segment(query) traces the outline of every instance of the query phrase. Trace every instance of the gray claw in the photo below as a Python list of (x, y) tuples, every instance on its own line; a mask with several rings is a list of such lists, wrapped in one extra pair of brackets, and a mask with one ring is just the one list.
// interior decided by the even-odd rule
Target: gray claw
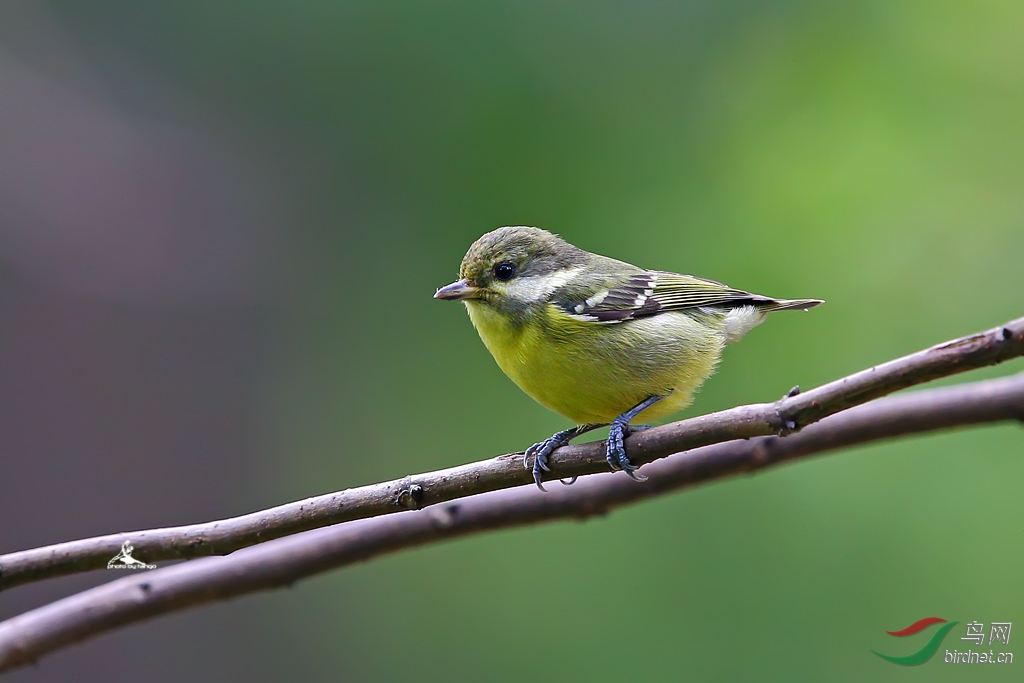
[(630, 426), (629, 422), (650, 406), (664, 398), (664, 396), (653, 395), (649, 397), (632, 408), (618, 416), (611, 424), (607, 441), (606, 458), (613, 471), (621, 470), (626, 472), (629, 477), (636, 481), (644, 481), (648, 478), (636, 472), (637, 467), (631, 464), (624, 449), (624, 439), (628, 434), (650, 428), (646, 426)]
[(547, 462), (549, 455), (557, 448), (568, 442), (563, 438), (556, 438), (560, 435), (555, 435), (541, 442), (535, 444), (528, 448), (524, 455), (524, 467), (530, 467), (529, 460), (532, 456), (533, 460), (533, 464), (531, 469), (533, 478), (536, 484), (542, 491), (547, 491), (542, 484), (543, 472), (551, 470)]
[[(543, 473), (552, 471), (548, 464), (548, 457), (557, 449), (568, 444), (574, 438), (602, 426), (598, 424), (585, 424), (558, 432), (543, 441), (530, 446), (524, 453), (523, 467), (531, 470), (533, 478), (538, 487), (543, 491), (545, 490), (542, 484)], [(558, 479), (564, 485), (571, 485), (577, 480), (575, 476), (568, 480)], [(533, 460), (532, 468), (529, 461), (532, 456)]]
[(625, 452), (624, 443), (625, 436), (635, 431), (642, 431), (641, 428), (626, 425), (612, 424), (607, 442), (606, 458), (612, 470), (617, 471), (622, 470), (632, 479), (636, 481), (646, 481), (647, 477), (636, 472), (637, 468), (629, 460)]

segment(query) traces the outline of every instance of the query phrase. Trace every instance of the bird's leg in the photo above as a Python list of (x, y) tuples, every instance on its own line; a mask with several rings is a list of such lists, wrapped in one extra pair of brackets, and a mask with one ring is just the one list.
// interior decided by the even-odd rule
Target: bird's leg
[(624, 445), (624, 440), (629, 434), (650, 428), (644, 425), (630, 426), (629, 422), (649, 407), (666, 397), (665, 395), (653, 395), (615, 418), (610, 424), (609, 435), (607, 441), (606, 455), (608, 463), (613, 471), (622, 470), (635, 481), (644, 481), (648, 478), (636, 472), (637, 467), (631, 464), (626, 455)]
[[(601, 424), (584, 424), (566, 430), (560, 431), (543, 441), (533, 445), (526, 450), (524, 456), (524, 467), (530, 468), (529, 459), (533, 457), (532, 473), (535, 483), (543, 491), (542, 479), (544, 471), (550, 471), (547, 461), (550, 454), (556, 449), (566, 445), (574, 438), (605, 425)], [(576, 476), (567, 481), (559, 480), (563, 485), (570, 485), (576, 481)]]

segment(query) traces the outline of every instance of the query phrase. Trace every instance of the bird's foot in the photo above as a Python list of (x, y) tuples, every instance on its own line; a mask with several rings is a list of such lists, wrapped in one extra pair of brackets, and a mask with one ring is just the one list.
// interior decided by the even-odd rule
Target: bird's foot
[(556, 449), (568, 444), (570, 439), (569, 430), (565, 430), (556, 433), (543, 441), (534, 444), (524, 451), (524, 467), (530, 468), (530, 458), (533, 457), (532, 472), (533, 478), (536, 484), (541, 490), (545, 490), (542, 484), (543, 472), (549, 471), (548, 458)]
[[(557, 432), (550, 437), (529, 447), (525, 452), (523, 462), (525, 468), (531, 469), (533, 478), (537, 486), (543, 491), (545, 490), (542, 484), (544, 471), (550, 472), (551, 470), (548, 464), (548, 458), (556, 449), (569, 444), (572, 438), (604, 425), (592, 425), (588, 424)], [(568, 480), (558, 479), (564, 485), (572, 485), (578, 478), (574, 476)], [(532, 468), (529, 462), (533, 459)]]
[(637, 468), (629, 460), (625, 452), (624, 439), (632, 433), (648, 428), (646, 425), (634, 426), (626, 424), (617, 424), (613, 423), (610, 427), (606, 450), (606, 458), (612, 471), (624, 471), (628, 476), (636, 481), (646, 481), (647, 477), (636, 472)]
[(647, 477), (637, 472), (637, 467), (630, 462), (625, 452), (624, 441), (630, 434), (651, 428), (646, 425), (631, 426), (628, 422), (652, 405), (666, 397), (664, 396), (651, 396), (616, 418), (611, 422), (606, 445), (606, 458), (613, 471), (624, 471), (628, 476), (636, 481), (646, 481)]

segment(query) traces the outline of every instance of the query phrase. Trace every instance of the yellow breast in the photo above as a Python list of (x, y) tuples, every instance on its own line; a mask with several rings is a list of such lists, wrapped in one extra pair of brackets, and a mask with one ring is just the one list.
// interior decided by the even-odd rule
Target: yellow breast
[(482, 340), (504, 373), (526, 393), (543, 405), (577, 423), (606, 423), (652, 395), (669, 395), (637, 417), (638, 421), (653, 420), (681, 410), (692, 401), (692, 393), (714, 369), (724, 342), (723, 331), (681, 313), (670, 313), (612, 324), (600, 324), (578, 320), (552, 305), (545, 306), (525, 324), (515, 325), (500, 312), (483, 302), (466, 301), (469, 315)]

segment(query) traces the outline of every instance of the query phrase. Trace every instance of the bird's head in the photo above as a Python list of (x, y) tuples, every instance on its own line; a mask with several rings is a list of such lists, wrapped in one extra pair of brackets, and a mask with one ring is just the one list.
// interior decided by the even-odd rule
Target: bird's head
[(520, 310), (543, 302), (556, 290), (581, 271), (588, 258), (588, 253), (571, 245), (556, 235), (538, 228), (517, 226), (500, 228), (482, 236), (470, 247), (461, 264), (459, 280), (440, 289), (433, 296), (438, 299), (474, 301), (488, 304), (500, 309)]

